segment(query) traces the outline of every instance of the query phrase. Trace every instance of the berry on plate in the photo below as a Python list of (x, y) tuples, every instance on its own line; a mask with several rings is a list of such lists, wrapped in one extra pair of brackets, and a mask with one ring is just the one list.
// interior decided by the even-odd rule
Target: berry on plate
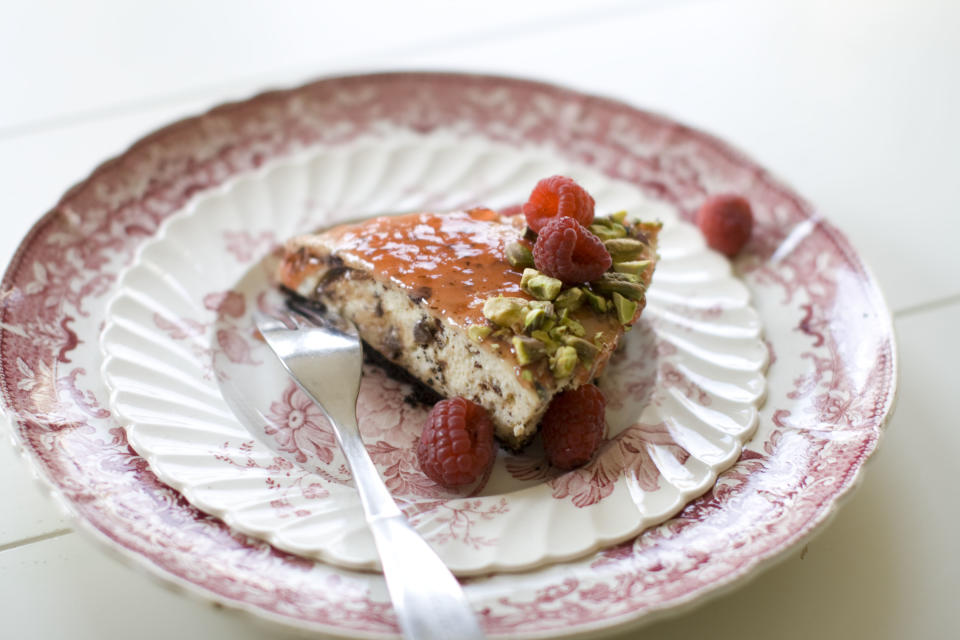
[(569, 284), (588, 282), (600, 278), (610, 267), (612, 263), (611, 255), (601, 240), (577, 221), (569, 217), (560, 217), (552, 220), (542, 227), (533, 248), (533, 257), (536, 268), (543, 273)]
[(592, 458), (603, 437), (605, 425), (605, 399), (602, 393), (595, 385), (587, 384), (555, 396), (541, 422), (541, 435), (547, 458), (552, 465), (563, 470), (569, 470), (583, 465)]
[(586, 227), (593, 221), (595, 201), (582, 187), (569, 177), (556, 175), (540, 180), (536, 185), (522, 208), (528, 226), (535, 232), (539, 233), (543, 226), (553, 219), (559, 217), (570, 217)]
[(736, 255), (748, 241), (753, 228), (753, 216), (751, 206), (745, 198), (732, 194), (714, 195), (707, 199), (697, 212), (696, 221), (702, 232), (709, 247), (730, 257)]
[(495, 448), (492, 423), (485, 409), (462, 396), (439, 401), (430, 412), (417, 447), (417, 457), (421, 470), (432, 480), (445, 487), (456, 487), (470, 484), (480, 479), (492, 464), (495, 456)]

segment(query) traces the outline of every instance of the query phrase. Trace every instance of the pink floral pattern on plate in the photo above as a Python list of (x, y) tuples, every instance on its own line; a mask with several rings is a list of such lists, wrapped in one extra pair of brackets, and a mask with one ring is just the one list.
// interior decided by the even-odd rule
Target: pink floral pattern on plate
[[(705, 492), (724, 469), (733, 464), (756, 425), (767, 357), (759, 320), (744, 285), (730, 276), (728, 263), (707, 249), (699, 232), (634, 187), (602, 177), (588, 167), (561, 164), (547, 150), (516, 148), (437, 134), (393, 141), (358, 141), (331, 152), (322, 147), (226, 184), (169, 221), (122, 276), (101, 338), (105, 359), (101, 369), (132, 446), (149, 460), (154, 471), (201, 509), (281, 548), (350, 567), (376, 567), (375, 543), (366, 531), (354, 532), (357, 497), (341, 489), (350, 476), (319, 409), (295, 389), (256, 335), (246, 310), (282, 305), (272, 277), (277, 257), (272, 253), (253, 265), (234, 252), (236, 236), (269, 237), (265, 227), (284, 231), (329, 224), (329, 212), (316, 202), (329, 202), (346, 191), (356, 200), (411, 198), (409, 185), (429, 185), (461, 197), (464, 187), (443, 189), (444, 184), (483, 185), (488, 199), (511, 202), (526, 195), (512, 178), (514, 166), (542, 174), (563, 173), (578, 176), (605, 205), (656, 215), (664, 221), (657, 274), (643, 321), (626, 339), (601, 383), (617, 409), (609, 414), (611, 442), (586, 469), (556, 475), (545, 468), (543, 452), (529, 453), (527, 463), (503, 454), (489, 475), (464, 491), (445, 491), (420, 473), (413, 455), (428, 406), (409, 406), (415, 389), (387, 378), (382, 370), (368, 365), (358, 401), (359, 425), (387, 484), (450, 568), (460, 575), (529, 568), (556, 558), (575, 557), (628, 537), (673, 515), (683, 504)], [(325, 512), (319, 514), (296, 490), (331, 481)], [(255, 462), (242, 473), (218, 463), (253, 436), (254, 446), (243, 454)], [(278, 455), (317, 478), (305, 478), (271, 462)], [(340, 180), (325, 175), (333, 161), (351, 168)], [(139, 376), (145, 362), (154, 370), (178, 371), (177, 375)], [(172, 428), (157, 424), (157, 403), (161, 403)], [(435, 194), (429, 198), (442, 209), (455, 207)], [(463, 526), (450, 529), (445, 520), (451, 512)], [(212, 456), (211, 443), (224, 442), (220, 456)], [(559, 537), (552, 532), (559, 527), (579, 534)], [(191, 331), (170, 331), (158, 318), (174, 327), (189, 326)], [(657, 298), (674, 300), (664, 312)], [(324, 175), (324, 183), (308, 186), (316, 175)], [(178, 349), (186, 340), (191, 346), (189, 354)], [(405, 162), (392, 162), (402, 151)]]
[[(688, 217), (708, 192), (737, 191), (750, 198), (758, 218), (757, 232), (737, 266), (754, 295), (775, 360), (770, 370), (768, 399), (756, 434), (733, 467), (721, 475), (713, 488), (670, 520), (630, 540), (584, 559), (516, 575), (494, 575), (467, 581), (466, 589), (490, 636), (575, 635), (641, 622), (649, 613), (681, 607), (731, 584), (797, 545), (829, 516), (858, 480), (863, 464), (874, 450), (893, 402), (897, 365), (891, 325), (881, 294), (848, 242), (801, 199), (744, 156), (710, 136), (619, 103), (529, 81), (453, 74), (389, 74), (332, 79), (226, 106), (151, 134), (75, 187), (28, 234), (4, 276), (0, 344), (0, 384), (18, 441), (34, 466), (71, 509), (78, 525), (130, 560), (202, 596), (292, 626), (348, 634), (395, 634), (397, 630), (381, 578), (300, 558), (233, 531), (223, 521), (205, 515), (160, 481), (128, 444), (123, 430), (108, 412), (95, 337), (120, 270), (163, 222), (196, 195), (263, 163), (320, 144), (336, 147), (362, 136), (383, 136), (383, 124), (413, 132), (449, 131), (518, 146), (543, 144), (567, 160), (588, 164), (608, 176), (635, 184)], [(40, 323), (48, 337), (38, 343), (30, 329)]]
[(281, 400), (270, 404), (270, 421), (264, 428), (265, 434), (274, 436), (278, 447), (283, 451), (294, 454), (297, 462), (305, 463), (309, 457), (315, 457), (328, 465), (333, 459), (333, 451), (337, 446), (331, 425), (317, 405), (291, 381), (284, 392)]

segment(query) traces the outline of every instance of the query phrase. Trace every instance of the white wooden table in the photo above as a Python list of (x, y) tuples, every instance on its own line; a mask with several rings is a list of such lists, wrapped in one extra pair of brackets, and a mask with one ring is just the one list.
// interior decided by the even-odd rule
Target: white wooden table
[[(66, 4), (49, 1), (5, 5), (0, 13), (0, 257), (6, 262), (33, 221), (94, 166), (161, 124), (270, 87), (292, 86), (316, 76), (357, 70), (421, 68), (480, 71), (540, 78), (658, 110), (727, 139), (792, 184), (848, 235), (878, 278), (894, 315), (901, 362), (899, 402), (895, 417), (857, 495), (807, 547), (737, 590), (679, 617), (659, 622), (630, 637), (957, 638), (960, 559), (956, 543), (960, 517), (955, 478), (960, 466), (960, 374), (960, 2), (767, 0), (542, 2), (422, 3), (172, 2), (150, 4), (103, 0)], [(284, 639), (292, 634), (177, 595), (105, 554), (72, 528), (8, 445), (0, 446), (0, 638)]]

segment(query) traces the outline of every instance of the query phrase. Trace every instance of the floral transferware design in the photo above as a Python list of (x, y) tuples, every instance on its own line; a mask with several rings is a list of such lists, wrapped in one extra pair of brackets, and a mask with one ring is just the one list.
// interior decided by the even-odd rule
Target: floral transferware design
[[(793, 548), (827, 518), (856, 483), (864, 463), (876, 447), (895, 395), (896, 358), (890, 317), (876, 285), (845, 238), (797, 196), (748, 159), (712, 137), (625, 105), (529, 81), (453, 74), (390, 74), (332, 79), (230, 105), (153, 133), (69, 192), (27, 235), (3, 278), (0, 323), (0, 384), (19, 444), (83, 530), (94, 533), (124, 557), (204, 597), (286, 624), (344, 635), (398, 633), (381, 577), (348, 571), (278, 551), (265, 542), (235, 533), (223, 521), (204, 515), (158, 479), (128, 445), (124, 432), (107, 408), (107, 394), (97, 373), (100, 361), (96, 337), (118, 274), (165, 219), (184, 208), (193, 197), (266, 162), (316, 145), (337, 146), (363, 136), (386, 137), (383, 127), (426, 133), (442, 128), (515, 146), (538, 145), (552, 147), (560, 159), (587, 164), (610, 177), (635, 184), (689, 217), (708, 192), (736, 191), (750, 198), (758, 221), (753, 239), (737, 265), (761, 314), (772, 359), (768, 397), (754, 438), (711, 490), (668, 521), (625, 543), (580, 560), (516, 575), (495, 575), (466, 582), (466, 592), (490, 636), (574, 636), (641, 622), (648, 614), (686, 605), (730, 585)], [(28, 329), (41, 322), (52, 339), (37, 345)], [(350, 209), (342, 198), (330, 206)]]
[[(767, 354), (760, 323), (745, 287), (731, 276), (728, 262), (707, 249), (698, 231), (634, 187), (604, 178), (585, 166), (563, 165), (543, 149), (518, 150), (478, 139), (466, 143), (442, 133), (409, 138), (398, 132), (391, 142), (361, 140), (331, 152), (322, 147), (223, 186), (168, 222), (123, 275), (103, 333), (104, 374), (133, 447), (150, 460), (154, 471), (203, 510), (226, 519), (239, 531), (266, 538), (282, 549), (349, 566), (377, 566), (376, 548), (367, 530), (356, 530), (357, 497), (345, 488), (350, 476), (321, 411), (292, 383), (257, 337), (246, 311), (281, 304), (272, 276), (277, 256), (264, 245), (264, 258), (256, 263), (236, 251), (238, 237), (263, 238), (329, 224), (333, 212), (320, 204), (347, 190), (360, 202), (372, 197), (399, 201), (421, 186), (464, 185), (445, 199), (429, 196), (442, 210), (482, 204), (463, 195), (464, 188), (482, 183), (487, 201), (516, 203), (526, 192), (508, 179), (514, 167), (577, 176), (607, 209), (623, 208), (664, 222), (659, 249), (661, 258), (642, 322), (629, 335), (600, 383), (611, 400), (610, 441), (585, 468), (566, 473), (550, 471), (538, 446), (524, 456), (501, 454), (490, 474), (466, 490), (446, 491), (428, 479), (417, 467), (414, 450), (429, 407), (408, 401), (415, 389), (387, 377), (383, 370), (368, 365), (358, 401), (358, 420), (372, 457), (393, 494), (416, 519), (420, 531), (460, 576), (505, 569), (527, 569), (557, 557), (574, 557), (628, 537), (668, 517), (713, 485), (716, 475), (735, 462), (757, 422), (757, 405), (764, 397)], [(223, 467), (210, 445), (245, 443), (253, 435), (250, 468)], [(342, 179), (311, 186), (311, 177), (322, 173), (332, 155), (352, 169)], [(330, 496), (321, 514), (298, 491), (319, 482)], [(143, 363), (181, 373), (144, 379), (132, 373)], [(157, 400), (162, 400), (175, 430), (157, 424)], [(453, 154), (476, 161), (461, 160), (459, 173), (440, 160)], [(294, 471), (268, 462), (277, 454), (296, 466)], [(558, 527), (581, 534), (559, 538), (552, 531)], [(405, 165), (391, 163), (399, 149), (407, 156)], [(187, 342), (192, 345), (189, 357), (176, 349)], [(446, 524), (450, 513), (457, 513), (456, 528)], [(387, 178), (402, 169), (403, 180)], [(317, 477), (300, 478), (301, 470)]]

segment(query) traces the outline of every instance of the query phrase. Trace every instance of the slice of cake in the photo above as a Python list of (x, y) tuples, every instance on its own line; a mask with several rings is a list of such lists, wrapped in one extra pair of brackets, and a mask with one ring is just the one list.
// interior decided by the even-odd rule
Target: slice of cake
[(487, 408), (499, 439), (510, 448), (519, 449), (532, 437), (554, 394), (591, 381), (600, 374), (624, 331), (639, 317), (655, 266), (658, 223), (627, 222), (624, 213), (592, 220), (589, 229), (609, 251), (612, 267), (590, 283), (569, 284), (533, 269), (533, 241), (523, 216), (503, 216), (487, 208), (439, 214), (421, 213), (372, 219), (289, 240), (277, 276), (283, 286), (307, 298), (319, 301), (357, 325), (361, 337), (373, 348), (445, 397), (463, 396)]
[(623, 213), (594, 220), (589, 228), (608, 247), (613, 267), (591, 283), (570, 285), (532, 269), (532, 244), (522, 216), (503, 216), (487, 208), (442, 214), (422, 213), (372, 219), (290, 239), (277, 274), (282, 285), (302, 296), (319, 301), (356, 324), (362, 338), (373, 348), (445, 397), (463, 396), (487, 408), (500, 440), (513, 449), (521, 448), (532, 436), (553, 395), (588, 382), (599, 376), (625, 330), (639, 317), (655, 265), (658, 223), (628, 223)]

